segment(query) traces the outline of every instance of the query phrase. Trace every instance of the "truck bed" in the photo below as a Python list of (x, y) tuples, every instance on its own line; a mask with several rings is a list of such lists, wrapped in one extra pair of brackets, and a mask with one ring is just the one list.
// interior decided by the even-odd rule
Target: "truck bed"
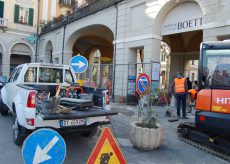
[(89, 110), (84, 111), (80, 111), (74, 110), (69, 113), (65, 114), (61, 113), (57, 114), (39, 114), (43, 120), (56, 120), (63, 119), (61, 120), (66, 119), (78, 119), (90, 117), (94, 117), (105, 116), (117, 115), (118, 113), (119, 112), (114, 112), (101, 109), (101, 108), (96, 107), (94, 108), (93, 108)]

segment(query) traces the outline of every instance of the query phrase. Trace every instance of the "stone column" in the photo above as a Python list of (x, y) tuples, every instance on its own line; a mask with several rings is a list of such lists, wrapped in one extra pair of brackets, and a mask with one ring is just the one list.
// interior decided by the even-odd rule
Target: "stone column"
[(117, 49), (116, 61), (115, 70), (114, 94), (116, 102), (122, 102), (124, 101), (124, 97), (126, 97), (127, 93), (127, 88), (128, 70), (128, 63), (132, 61), (133, 62), (130, 58), (132, 58), (132, 54), (133, 56), (131, 49), (127, 48)]
[[(144, 46), (144, 63), (151, 63), (151, 61), (158, 62), (160, 62), (160, 54), (161, 44), (161, 40), (157, 39), (150, 39), (146, 42), (148, 43)], [(152, 72), (151, 68), (152, 68), (151, 64), (146, 64), (144, 70), (145, 68), (145, 73), (149, 74), (150, 76), (151, 74), (151, 70)]]
[(11, 53), (5, 52), (2, 54), (2, 75), (9, 77), (10, 73), (10, 59)]
[(147, 63), (151, 61), (160, 62), (160, 54), (161, 44), (161, 40), (159, 39), (149, 39), (147, 43), (144, 47), (144, 63)]

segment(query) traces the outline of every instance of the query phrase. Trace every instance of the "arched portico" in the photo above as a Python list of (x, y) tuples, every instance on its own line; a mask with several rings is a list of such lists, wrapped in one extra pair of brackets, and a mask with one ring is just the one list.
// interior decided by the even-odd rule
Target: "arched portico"
[[(85, 80), (87, 80), (93, 83), (97, 86), (101, 87), (103, 84), (106, 78), (112, 77), (113, 76), (108, 74), (113, 72), (111, 71), (112, 67), (108, 68), (109, 67), (105, 67), (105, 64), (112, 64), (113, 62), (114, 44), (113, 46), (114, 37), (113, 32), (107, 27), (103, 25), (93, 25), (81, 29), (74, 32), (67, 40), (65, 47), (65, 51), (72, 52), (71, 56), (67, 57), (67, 59), (73, 56), (77, 55), (81, 55), (85, 57), (86, 57), (89, 62), (89, 67), (87, 71), (85, 73), (81, 74), (79, 78), (84, 81)], [(65, 59), (65, 64), (69, 63), (69, 61)], [(66, 54), (64, 54), (64, 58), (66, 58)], [(105, 75), (105, 77), (101, 76)], [(94, 73), (93, 75), (92, 72), (94, 72)], [(94, 76), (97, 75), (97, 77)], [(96, 74), (95, 71), (97, 72)]]
[(27, 44), (18, 42), (16, 43), (10, 47), (10, 72), (12, 72), (14, 68), (21, 64), (28, 63), (32, 62), (31, 61), (32, 56), (33, 52), (33, 48), (32, 50), (31, 47)]
[(190, 67), (191, 61), (199, 60), (199, 52), (200, 44), (203, 40), (203, 36), (202, 25), (204, 16), (204, 12), (201, 6), (202, 5), (200, 1), (193, 0), (193, 1), (186, 0), (178, 1), (171, 0), (162, 5), (162, 8), (158, 12), (156, 17), (154, 21), (154, 29), (155, 34), (162, 36), (162, 41), (166, 42), (169, 46), (171, 50), (170, 59), (170, 74), (169, 81), (171, 82), (174, 76), (178, 73), (183, 73), (185, 77), (190, 77), (190, 68), (193, 68), (197, 70), (198, 65), (194, 65), (193, 67)]

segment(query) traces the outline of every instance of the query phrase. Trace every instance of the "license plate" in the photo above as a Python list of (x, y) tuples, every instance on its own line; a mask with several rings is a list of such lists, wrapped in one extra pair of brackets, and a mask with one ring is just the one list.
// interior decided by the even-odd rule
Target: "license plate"
[(60, 127), (71, 127), (85, 125), (86, 124), (86, 120), (84, 119), (78, 119), (74, 120), (60, 120)]

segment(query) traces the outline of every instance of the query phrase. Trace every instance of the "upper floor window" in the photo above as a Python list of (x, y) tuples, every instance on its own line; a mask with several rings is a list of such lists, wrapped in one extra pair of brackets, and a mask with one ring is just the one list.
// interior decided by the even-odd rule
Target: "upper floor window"
[(166, 61), (166, 54), (162, 53), (161, 58), (162, 63), (164, 61)]
[(30, 8), (25, 8), (27, 7), (20, 6), (16, 4), (15, 5), (14, 18), (14, 22), (17, 23), (23, 24), (26, 25), (33, 26), (33, 25), (34, 9)]
[(0, 18), (3, 18), (4, 14), (4, 2), (2, 1), (0, 1)]

